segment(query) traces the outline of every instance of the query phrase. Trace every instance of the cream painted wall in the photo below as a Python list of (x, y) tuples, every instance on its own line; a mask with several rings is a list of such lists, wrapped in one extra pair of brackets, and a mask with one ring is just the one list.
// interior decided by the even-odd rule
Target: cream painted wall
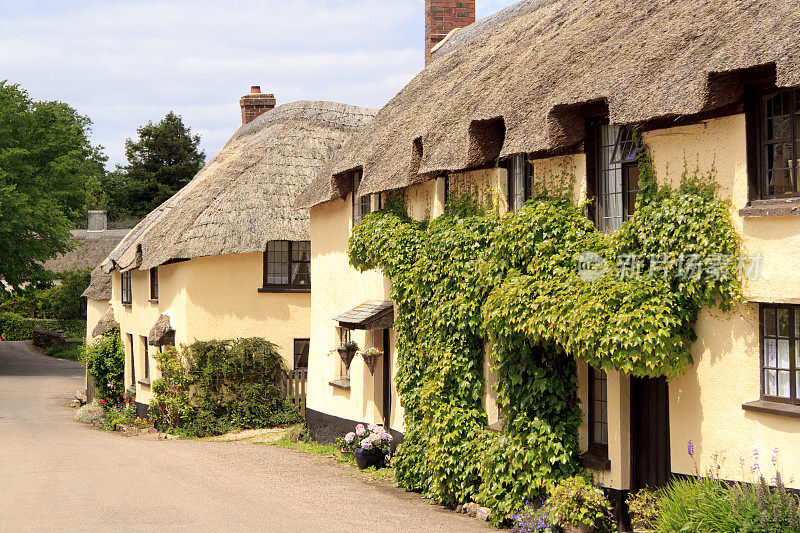
[(92, 335), (92, 331), (103, 316), (109, 307), (109, 300), (98, 300), (87, 298), (87, 326), (86, 339), (87, 343), (91, 342), (93, 338)]
[[(127, 335), (132, 333), (137, 381), (144, 375), (144, 347), (141, 337), (146, 337), (161, 314), (167, 314), (175, 331), (176, 346), (187, 345), (197, 340), (227, 339), (242, 337), (262, 337), (276, 344), (289, 369), (294, 365), (294, 339), (310, 338), (310, 293), (258, 293), (263, 280), (263, 254), (236, 254), (201, 258), (159, 267), (159, 301), (149, 302), (149, 271), (132, 270), (133, 305), (124, 307), (120, 301), (120, 273), (113, 272), (113, 302), (126, 349), (126, 386), (130, 386), (130, 349)], [(135, 383), (137, 402), (148, 403), (152, 397), (150, 386)], [(158, 378), (157, 364), (151, 356), (156, 347), (148, 346), (151, 381)]]

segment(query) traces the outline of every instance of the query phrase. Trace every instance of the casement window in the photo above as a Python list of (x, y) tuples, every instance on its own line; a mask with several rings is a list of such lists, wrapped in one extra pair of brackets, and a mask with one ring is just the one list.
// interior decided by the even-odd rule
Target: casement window
[(354, 172), (353, 173), (353, 188), (352, 198), (353, 228), (363, 219), (363, 217), (372, 212), (372, 195), (365, 195), (357, 198), (357, 193), (363, 177), (363, 172), (359, 170)]
[(143, 380), (145, 383), (149, 383), (150, 377), (149, 353), (148, 346), (148, 338), (145, 336), (140, 336), (140, 345), (142, 346), (143, 360), (143, 365), (144, 373)]
[(506, 160), (506, 164), (508, 171), (508, 194), (509, 210), (514, 211), (523, 207), (525, 202), (531, 198), (533, 181), (533, 164), (527, 160), (527, 156), (523, 154), (513, 156)]
[(310, 343), (310, 339), (294, 339), (294, 369), (305, 368), (307, 370), (308, 366), (309, 349)]
[(607, 457), (608, 453), (608, 415), (607, 408), (608, 404), (607, 393), (607, 374), (603, 371), (589, 367), (589, 405), (588, 414), (589, 442), (589, 448), (596, 456)]
[(760, 86), (751, 88), (748, 97), (748, 133), (751, 199), (769, 199), (788, 198), (800, 196), (800, 184), (798, 184), (798, 155), (800, 155), (800, 90)]
[(135, 359), (134, 344), (134, 338), (132, 334), (127, 334), (127, 343), (130, 365), (130, 378), (131, 388), (135, 390), (136, 382)]
[(150, 269), (149, 273), (150, 289), (150, 301), (157, 302), (159, 298), (159, 287), (158, 270), (158, 266)]
[(121, 273), (121, 302), (126, 305), (132, 304), (131, 271)]
[(761, 304), (760, 308), (761, 390), (761, 399), (778, 402), (800, 404), (800, 306), (792, 305)]
[(311, 248), (310, 241), (269, 241), (264, 256), (263, 279), (263, 287), (259, 290), (263, 292), (309, 292), (311, 288), (310, 267)]
[[(348, 366), (342, 361), (341, 357), (337, 357), (338, 365), (337, 379), (349, 382), (350, 378), (350, 370)], [(338, 327), (337, 329), (339, 334), (340, 346), (352, 340), (351, 335), (351, 330), (347, 328)]]
[(587, 169), (589, 173), (589, 189), (595, 195), (594, 220), (599, 230), (610, 232), (619, 229), (622, 223), (630, 218), (635, 212), (636, 196), (638, 192), (639, 171), (636, 161), (637, 150), (632, 128), (609, 125), (607, 119), (590, 120), (587, 142)]

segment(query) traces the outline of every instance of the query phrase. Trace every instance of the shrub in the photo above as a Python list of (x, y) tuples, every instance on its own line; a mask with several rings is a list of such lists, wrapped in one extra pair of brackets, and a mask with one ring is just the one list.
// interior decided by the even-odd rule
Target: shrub
[(28, 318), (16, 313), (6, 312), (0, 314), (0, 336), (7, 341), (17, 341), (32, 340), (34, 327), (38, 325), (50, 331), (63, 330), (70, 338), (83, 338), (85, 335), (85, 319), (79, 320), (62, 320), (50, 319)]
[(599, 532), (617, 531), (612, 518), (612, 509), (602, 489), (594, 486), (582, 476), (574, 476), (561, 481), (551, 489), (551, 493), (545, 504), (550, 522), (559, 526), (572, 525), (577, 526), (581, 525), (592, 526)]
[(103, 408), (105, 412), (100, 427), (106, 430), (116, 430), (118, 425), (123, 424), (140, 428), (140, 429), (153, 426), (149, 421), (138, 417), (135, 403), (132, 397), (127, 396), (123, 399), (115, 402), (111, 398), (107, 398), (98, 402)]
[(86, 302), (81, 296), (91, 282), (90, 269), (79, 269), (68, 271), (58, 275), (61, 279), (61, 284), (40, 291), (38, 295), (38, 311), (37, 316), (53, 319), (66, 320), (79, 320), (86, 321)]
[(63, 359), (75, 361), (80, 361), (82, 346), (74, 343), (65, 343), (63, 344), (56, 344), (46, 349), (44, 353), (48, 356)]
[(650, 529), (654, 528), (659, 515), (659, 507), (657, 494), (649, 489), (643, 489), (635, 493), (631, 493), (626, 500), (631, 517), (640, 526)]
[(76, 412), (75, 420), (82, 423), (88, 423), (95, 424), (104, 416), (104, 410), (96, 400), (89, 404), (87, 404), (81, 407), (77, 413)]
[(115, 402), (124, 398), (124, 352), (118, 326), (85, 346), (84, 346), (81, 355), (81, 359), (92, 377), (97, 396), (101, 398), (109, 398)]
[(284, 398), (276, 384), (283, 370), (283, 358), (269, 341), (256, 337), (235, 340), (213, 341), (196, 341), (180, 354), (173, 349), (156, 355), (162, 377), (153, 383), (154, 400), (150, 404), (150, 416), (157, 428), (174, 430), (194, 436), (218, 435), (233, 430), (266, 427), (297, 422), (302, 418), (296, 408)]

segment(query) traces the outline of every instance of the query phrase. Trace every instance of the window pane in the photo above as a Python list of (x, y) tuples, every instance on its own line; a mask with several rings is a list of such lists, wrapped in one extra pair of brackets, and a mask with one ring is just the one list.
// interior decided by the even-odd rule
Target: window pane
[(776, 313), (774, 308), (766, 308), (763, 313), (764, 331), (764, 336), (776, 336), (776, 328), (775, 324), (776, 320)]
[(777, 341), (778, 355), (778, 367), (784, 369), (789, 369), (789, 340), (782, 339)]
[(769, 396), (777, 396), (777, 372), (773, 370), (764, 370), (764, 380), (765, 394)]
[(777, 366), (777, 359), (776, 340), (768, 338), (764, 340), (764, 366), (773, 368)]
[(789, 337), (789, 310), (786, 308), (781, 308), (777, 310), (777, 315), (778, 337)]
[(284, 285), (289, 284), (289, 245), (288, 241), (270, 241), (267, 246), (267, 284)]
[(309, 339), (294, 339), (294, 352), (295, 368), (308, 368)]
[(517, 155), (512, 157), (511, 164), (511, 178), (510, 183), (511, 189), (509, 193), (511, 200), (511, 209), (514, 210), (521, 208), (524, 204), (525, 198), (525, 155)]
[(291, 285), (310, 285), (310, 269), (308, 263), (292, 263), (292, 278)]
[(310, 241), (300, 241), (298, 242), (294, 242), (292, 248), (292, 261), (310, 261)]
[(778, 396), (782, 398), (790, 398), (790, 372), (786, 371), (778, 371)]

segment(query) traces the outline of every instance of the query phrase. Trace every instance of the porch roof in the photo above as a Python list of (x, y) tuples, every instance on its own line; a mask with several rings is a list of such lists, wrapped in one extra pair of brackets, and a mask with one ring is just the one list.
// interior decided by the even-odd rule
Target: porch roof
[(392, 300), (385, 301), (368, 301), (334, 318), (341, 327), (352, 329), (370, 330), (391, 328), (394, 322), (394, 309)]

